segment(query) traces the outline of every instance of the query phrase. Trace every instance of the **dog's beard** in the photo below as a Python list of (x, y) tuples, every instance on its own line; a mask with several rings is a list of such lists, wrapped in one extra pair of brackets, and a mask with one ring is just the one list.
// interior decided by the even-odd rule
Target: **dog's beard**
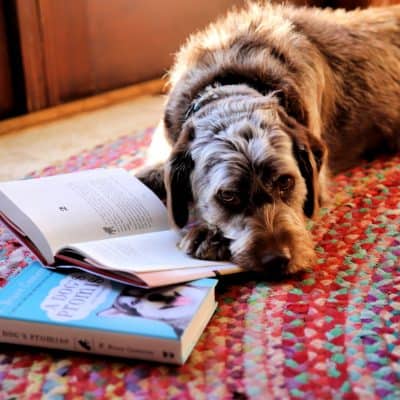
[(250, 269), (265, 273), (268, 276), (283, 276), (297, 272), (311, 266), (315, 260), (315, 255), (311, 235), (305, 228), (305, 222), (301, 212), (297, 212), (292, 208), (283, 203), (275, 206), (267, 206), (261, 209), (253, 216), (245, 221), (225, 225), (226, 236), (231, 238), (230, 248), (233, 262), (245, 269)]

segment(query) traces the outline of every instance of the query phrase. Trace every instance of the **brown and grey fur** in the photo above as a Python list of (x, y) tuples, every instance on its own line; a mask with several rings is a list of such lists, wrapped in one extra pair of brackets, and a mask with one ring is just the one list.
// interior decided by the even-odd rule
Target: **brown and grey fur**
[[(168, 207), (172, 220), (179, 229), (187, 225), (189, 207), (193, 208), (200, 223), (186, 230), (180, 246), (189, 253), (200, 258), (222, 259), (229, 256), (242, 267), (261, 270), (277, 268), (291, 274), (313, 264), (314, 258), (312, 238), (305, 228), (306, 218), (316, 216), (320, 202), (327, 198), (325, 182), (329, 174), (351, 167), (361, 160), (381, 153), (399, 151), (400, 144), (400, 6), (362, 10), (350, 12), (255, 4), (248, 4), (245, 10), (232, 12), (203, 31), (190, 37), (178, 54), (170, 75), (171, 86), (164, 114), (164, 130), (173, 148), (166, 165), (164, 177)], [(151, 187), (157, 180), (143, 178)]]

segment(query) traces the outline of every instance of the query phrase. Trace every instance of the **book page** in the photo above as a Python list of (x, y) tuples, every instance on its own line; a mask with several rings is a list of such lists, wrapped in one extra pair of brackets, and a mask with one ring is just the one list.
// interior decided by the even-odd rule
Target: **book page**
[[(2, 195), (0, 203), (0, 210), (10, 219), (15, 222), (15, 214), (21, 213), (27, 218), (19, 219), (25, 225), (28, 218), (35, 225), (47, 240), (54, 255), (58, 249), (70, 243), (83, 242), (165, 229), (169, 228), (166, 208), (154, 193), (133, 176), (121, 169), (98, 169), (35, 179), (0, 183), (0, 191)], [(5, 211), (2, 206), (11, 203), (13, 207), (6, 207)], [(24, 231), (27, 226), (18, 226)], [(36, 238), (30, 238), (34, 243)]]
[(196, 259), (189, 256), (179, 249), (178, 245), (180, 238), (179, 234), (171, 230), (166, 231), (154, 232), (133, 236), (120, 237), (106, 240), (92, 241), (84, 243), (79, 243), (69, 246), (67, 250), (72, 250), (84, 256), (89, 263), (100, 268), (117, 271), (132, 273), (172, 270), (210, 266), (213, 265), (233, 265), (229, 263)]

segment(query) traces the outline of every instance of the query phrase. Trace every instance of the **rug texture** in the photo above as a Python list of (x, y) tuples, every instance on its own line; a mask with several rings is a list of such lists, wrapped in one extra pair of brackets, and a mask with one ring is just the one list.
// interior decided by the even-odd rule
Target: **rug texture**
[[(310, 226), (315, 238), (319, 262), (301, 278), (278, 283), (251, 280), (247, 277), (225, 277), (218, 287), (218, 308), (187, 363), (180, 368), (139, 361), (90, 356), (6, 345), (0, 345), (0, 400), (13, 399), (267, 399), (400, 399), (400, 156), (368, 164), (336, 177), (332, 185), (334, 199), (331, 208), (323, 210), (320, 221)], [(82, 153), (64, 162), (30, 175), (40, 176), (103, 166), (119, 166), (132, 171), (142, 163), (145, 149), (149, 143), (152, 131), (146, 130)], [(0, 285), (35, 258), (29, 250), (21, 246), (12, 234), (0, 225)]]

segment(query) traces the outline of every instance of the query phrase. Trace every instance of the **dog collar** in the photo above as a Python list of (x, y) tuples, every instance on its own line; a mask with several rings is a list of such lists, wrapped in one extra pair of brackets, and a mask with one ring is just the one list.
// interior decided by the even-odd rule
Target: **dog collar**
[(191, 103), (185, 113), (185, 121), (189, 119), (192, 115), (198, 111), (207, 104), (219, 99), (221, 97), (216, 93), (209, 93), (214, 89), (219, 87), (222, 85), (217, 85), (213, 84), (215, 85), (210, 85), (208, 86), (199, 93)]
[(255, 90), (263, 96), (273, 91), (273, 87), (269, 84), (257, 79), (232, 75), (228, 75), (217, 79), (213, 83), (208, 85), (198, 93), (187, 109), (184, 115), (184, 121), (188, 120), (194, 113), (198, 112), (201, 108), (210, 103), (221, 98), (221, 96), (213, 90), (215, 90), (223, 86), (240, 85), (246, 85), (250, 88)]

